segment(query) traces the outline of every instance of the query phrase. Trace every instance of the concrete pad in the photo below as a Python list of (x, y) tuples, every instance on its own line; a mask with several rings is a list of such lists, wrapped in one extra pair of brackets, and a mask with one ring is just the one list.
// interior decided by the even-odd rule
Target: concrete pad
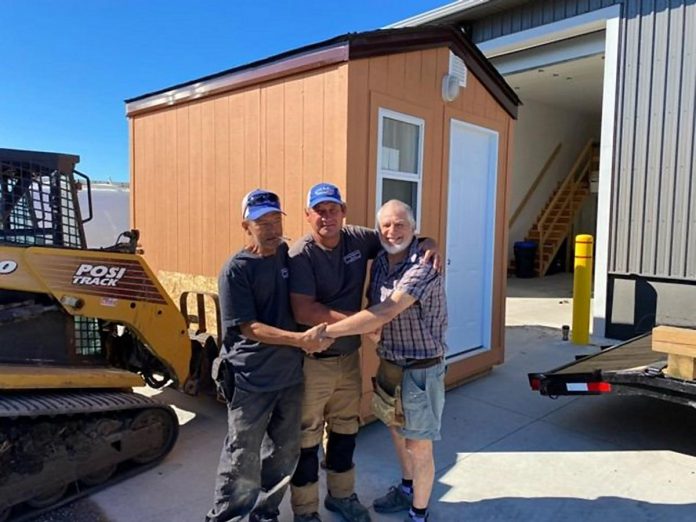
[[(562, 341), (556, 329), (524, 326), (507, 328), (507, 361), (484, 378), (448, 392), (443, 422), (443, 440), (435, 445), (437, 477), (432, 503), (434, 522), (559, 520), (643, 522), (693, 520), (696, 509), (696, 437), (696, 413), (692, 409), (640, 397), (601, 396), (565, 398), (555, 401), (540, 396), (529, 389), (526, 373), (551, 369), (597, 347), (581, 348)], [(42, 518), (38, 521), (105, 522), (178, 522), (201, 521), (210, 507), (218, 458), (226, 428), (226, 407), (206, 397), (189, 397), (167, 389), (158, 396), (176, 407), (182, 424), (179, 442), (160, 466)], [(386, 427), (376, 423), (363, 428), (358, 436), (356, 456), (358, 495), (367, 506), (400, 479), (400, 472)], [(281, 522), (292, 522), (287, 495), (281, 508)], [(385, 516), (372, 513), (374, 522), (403, 520), (403, 514)], [(340, 521), (338, 516), (321, 509), (324, 522)], [(325, 476), (321, 471), (322, 499), (325, 492)]]
[(557, 329), (560, 337), (561, 326), (572, 324), (572, 274), (563, 273), (541, 278), (521, 279), (510, 277), (507, 282), (506, 317), (506, 325), (510, 326), (531, 325), (551, 327)]
[[(442, 439), (434, 444), (435, 461), (438, 468), (450, 465), (462, 456), (478, 451), (496, 441), (528, 424), (530, 418), (467, 397), (454, 395), (456, 391), (447, 393), (441, 433)], [(387, 428), (378, 422), (362, 429), (358, 441), (359, 450), (356, 455), (356, 461), (360, 475), (374, 473), (379, 479), (377, 485), (381, 484), (385, 489), (384, 475), (386, 470), (399, 471), (389, 433)], [(400, 475), (392, 475), (392, 481), (400, 479)]]
[(508, 277), (507, 282), (507, 297), (510, 298), (572, 298), (573, 292), (573, 274), (564, 272), (542, 277), (530, 278), (519, 278), (512, 276)]
[(220, 452), (227, 428), (226, 407), (212, 398), (204, 396), (192, 397), (170, 390), (153, 393), (151, 389), (138, 390), (173, 405), (181, 422), (179, 440), (169, 456), (157, 467), (98, 493), (91, 497), (108, 521), (147, 520), (151, 522), (168, 522), (180, 520), (202, 520), (211, 505), (215, 475)]
[(454, 466), (439, 475), (435, 495), (438, 500), (435, 508), (440, 520), (505, 520), (509, 521), (538, 520), (691, 520), (695, 509), (693, 491), (696, 486), (696, 458), (669, 451), (624, 451), (613, 444), (541, 422), (527, 427), (482, 451), (459, 460)]
[(547, 423), (614, 444), (624, 449), (635, 450), (670, 450), (696, 457), (696, 409), (647, 397), (605, 395), (578, 398), (566, 407), (552, 412), (542, 420)]
[[(560, 273), (539, 278), (521, 279), (511, 277), (507, 278), (506, 326), (541, 326), (556, 329), (560, 338), (562, 326), (567, 325), (572, 328), (573, 306), (573, 273)], [(610, 344), (616, 342), (599, 336), (592, 336), (590, 344), (598, 346)], [(590, 321), (590, 333), (592, 333), (592, 321)], [(589, 308), (593, 310), (593, 300)]]
[(501, 408), (533, 418), (537, 418), (558, 408), (572, 399), (568, 397), (562, 397), (555, 401), (532, 391), (529, 385), (527, 374), (531, 372), (547, 371), (572, 361), (576, 356), (583, 355), (597, 351), (596, 347), (577, 346), (562, 340), (555, 330), (543, 327), (514, 326), (507, 328), (505, 363), (493, 369), (491, 374), (452, 391), (454, 395), (459, 394), (482, 401), (496, 407)]

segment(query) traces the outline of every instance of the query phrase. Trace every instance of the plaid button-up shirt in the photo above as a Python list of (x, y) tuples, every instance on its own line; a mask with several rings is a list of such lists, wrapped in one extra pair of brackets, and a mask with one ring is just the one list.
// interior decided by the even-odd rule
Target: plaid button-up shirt
[(431, 263), (421, 264), (423, 255), (419, 250), (417, 238), (414, 238), (408, 249), (406, 257), (390, 271), (388, 256), (385, 250), (379, 253), (372, 266), (370, 287), (368, 291), (369, 306), (385, 301), (395, 290), (407, 293), (416, 299), (416, 302), (384, 326), (377, 350), (380, 357), (392, 361), (402, 361), (406, 359), (423, 359), (444, 356), (446, 349), (445, 337), (447, 325), (447, 314), (445, 290), (442, 276), (434, 269)]

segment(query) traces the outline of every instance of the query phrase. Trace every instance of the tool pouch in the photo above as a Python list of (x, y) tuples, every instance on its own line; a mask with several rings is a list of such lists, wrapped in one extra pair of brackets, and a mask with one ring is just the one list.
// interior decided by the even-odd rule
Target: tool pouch
[(403, 427), (405, 423), (405, 419), (402, 404), (401, 393), (403, 374), (403, 368), (391, 362), (381, 359), (377, 374), (372, 380), (373, 384), (372, 409), (373, 414), (387, 426), (399, 427)]
[(223, 357), (216, 357), (213, 361), (211, 372), (212, 377), (216, 385), (218, 392), (227, 402), (231, 402), (235, 389), (234, 370), (231, 363)]

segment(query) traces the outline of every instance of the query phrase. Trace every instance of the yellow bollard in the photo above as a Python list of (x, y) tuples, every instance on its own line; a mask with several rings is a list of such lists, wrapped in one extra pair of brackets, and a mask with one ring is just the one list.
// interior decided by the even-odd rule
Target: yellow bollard
[(572, 343), (575, 344), (585, 345), (589, 343), (590, 303), (591, 299), (593, 255), (593, 236), (584, 234), (576, 236), (575, 249), (573, 298)]

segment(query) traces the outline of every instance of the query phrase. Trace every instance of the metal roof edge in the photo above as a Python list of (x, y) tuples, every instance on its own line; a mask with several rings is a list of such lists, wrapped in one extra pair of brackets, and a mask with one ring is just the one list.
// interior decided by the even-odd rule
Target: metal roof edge
[(348, 35), (336, 39), (277, 55), (218, 73), (126, 100), (126, 116), (132, 116), (139, 113), (185, 102), (267, 80), (278, 78), (327, 65), (348, 60)]
[(375, 56), (443, 46), (457, 53), (488, 90), (512, 117), (516, 118), (520, 100), (498, 72), (465, 33), (451, 26), (431, 24), (391, 29), (383, 29), (347, 34), (316, 44), (294, 50), (263, 60), (255, 62), (132, 99), (126, 101), (126, 113), (128, 117), (145, 112), (199, 99), (204, 97), (318, 68), (326, 65)]
[(442, 19), (490, 2), (492, 0), (459, 0), (445, 5), (393, 23), (384, 27), (386, 29), (408, 27), (416, 26), (444, 20)]

